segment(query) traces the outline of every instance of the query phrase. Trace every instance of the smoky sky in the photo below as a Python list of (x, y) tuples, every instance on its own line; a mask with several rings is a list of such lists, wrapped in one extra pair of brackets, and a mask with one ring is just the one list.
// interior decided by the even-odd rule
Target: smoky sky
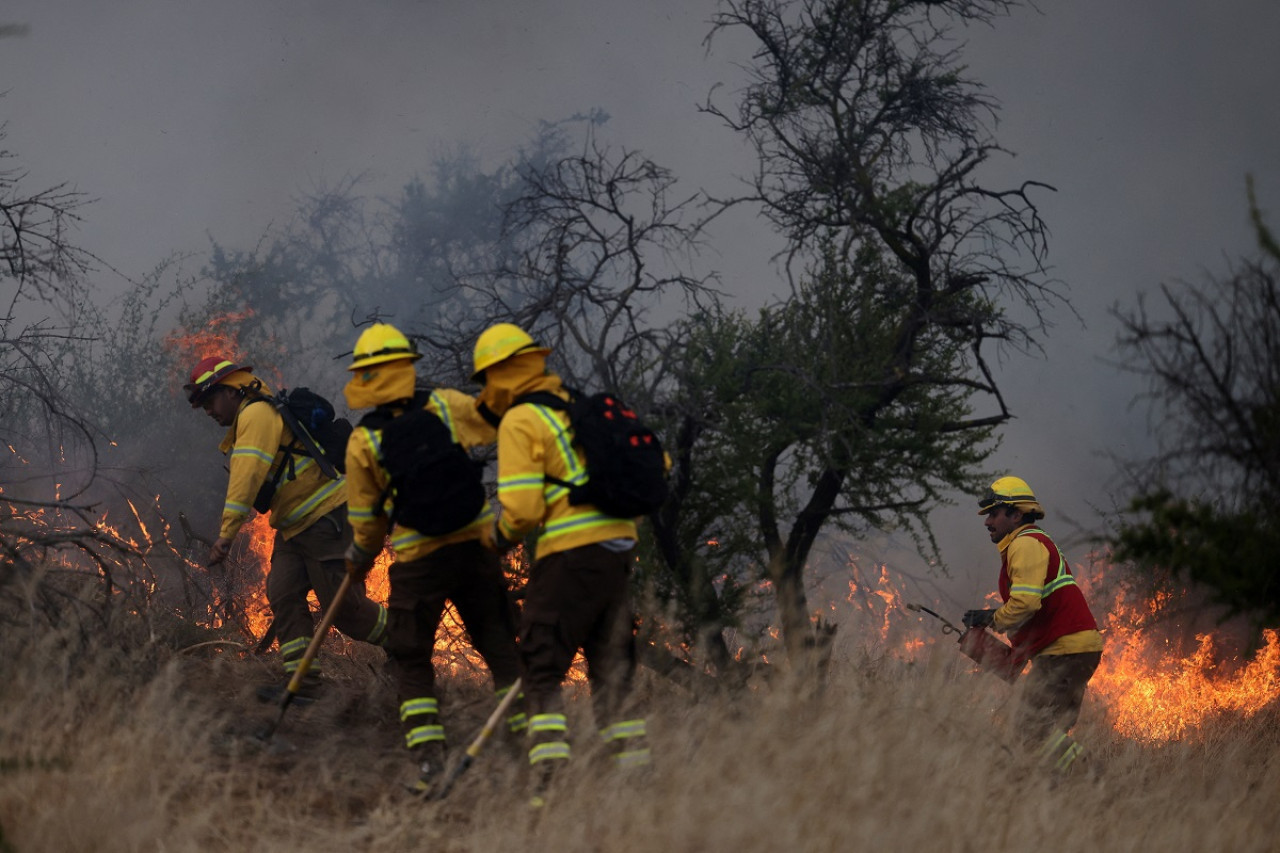
[[(722, 105), (741, 87), (746, 44), (740, 36), (702, 45), (715, 4), (709, 0), (583, 0), (392, 2), (219, 0), (215, 2), (11, 0), (0, 10), (0, 25), (28, 25), (0, 42), (0, 113), (29, 190), (65, 180), (98, 201), (86, 210), (78, 241), (127, 276), (138, 277), (172, 252), (206, 250), (211, 236), (225, 245), (248, 246), (270, 225), (287, 219), (300, 192), (360, 173), (368, 190), (388, 196), (439, 156), (467, 146), (491, 166), (512, 155), (540, 120), (556, 120), (597, 107), (609, 113), (608, 138), (672, 169), (685, 189), (727, 193), (751, 166), (741, 142), (696, 108), (717, 83)], [(1091, 527), (1112, 503), (1113, 466), (1105, 452), (1140, 455), (1151, 447), (1144, 410), (1129, 406), (1140, 385), (1108, 363), (1116, 329), (1107, 309), (1173, 278), (1197, 280), (1250, 250), (1244, 178), (1253, 174), (1263, 211), (1280, 211), (1279, 4), (1262, 0), (1216, 4), (1165, 0), (1075, 0), (1041, 5), (964, 34), (967, 69), (1002, 106), (995, 137), (1012, 155), (992, 162), (988, 182), (1009, 185), (1037, 179), (1058, 189), (1037, 197), (1051, 233), (1050, 262), (1075, 309), (1052, 308), (1044, 353), (1029, 359), (1012, 353), (1000, 369), (1015, 417), (989, 464), (992, 474), (1015, 473), (1029, 480), (1049, 509), (1048, 525)], [(742, 216), (720, 225), (703, 265), (722, 272), (725, 289), (752, 305), (781, 288), (757, 220)], [(935, 515), (940, 544), (966, 597), (991, 587), (991, 549), (967, 495)]]

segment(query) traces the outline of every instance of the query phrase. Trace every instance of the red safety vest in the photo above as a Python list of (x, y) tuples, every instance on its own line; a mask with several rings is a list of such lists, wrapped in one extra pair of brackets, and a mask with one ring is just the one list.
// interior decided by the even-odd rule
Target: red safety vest
[[(1048, 550), (1048, 568), (1042, 591), (1041, 607), (1024, 625), (1009, 635), (1018, 664), (1023, 663), (1063, 636), (1087, 630), (1096, 630), (1097, 624), (1070, 570), (1070, 566), (1047, 534), (1036, 528), (1027, 528), (1016, 537), (1031, 536)], [(1002, 599), (1005, 603), (1010, 599), (1011, 585), (1006, 548), (1003, 554), (998, 588)]]

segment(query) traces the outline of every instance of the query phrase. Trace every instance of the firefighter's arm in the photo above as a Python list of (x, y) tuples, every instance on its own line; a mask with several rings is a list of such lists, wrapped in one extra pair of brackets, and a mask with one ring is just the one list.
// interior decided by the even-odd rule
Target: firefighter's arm
[(219, 538), (232, 541), (247, 518), (259, 490), (267, 478), (272, 462), (279, 450), (282, 432), (282, 421), (269, 404), (245, 405), (240, 411), (236, 421), (229, 456), (229, 478), (222, 516)]
[(347, 509), (349, 522), (353, 531), (353, 540), (346, 555), (347, 561), (359, 570), (367, 570), (382, 550), (388, 530), (388, 519), (379, 501), (387, 481), (386, 475), (379, 465), (373, 449), (374, 436), (367, 427), (357, 427), (349, 437), (346, 452)]
[(504, 417), (497, 433), (498, 451), (498, 499), (500, 511), (494, 527), (494, 539), (498, 541), (517, 542), (543, 522), (546, 510), (544, 495), (545, 459), (543, 440), (538, 417), (525, 407), (518, 407)]
[(1040, 543), (1029, 537), (1020, 537), (1011, 542), (1006, 553), (1010, 578), (1010, 598), (1004, 605), (997, 609), (993, 617), (993, 628), (997, 631), (1004, 633), (1017, 629), (1033, 616), (1040, 609), (1044, 582), (1048, 569), (1048, 550)]
[[(435, 394), (445, 401), (460, 444), (468, 450), (475, 448), (494, 444), (497, 438), (497, 430), (480, 415), (475, 398), (458, 390), (447, 388), (436, 389)], [(439, 415), (434, 399), (427, 408)]]

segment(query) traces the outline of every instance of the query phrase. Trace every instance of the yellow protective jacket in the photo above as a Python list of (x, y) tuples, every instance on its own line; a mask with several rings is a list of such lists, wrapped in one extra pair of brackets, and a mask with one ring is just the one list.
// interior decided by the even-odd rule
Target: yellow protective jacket
[[(382, 463), (381, 444), (382, 430), (357, 426), (349, 440), (346, 457), (346, 473), (348, 484), (348, 517), (353, 529), (356, 555), (371, 562), (382, 549), (388, 532), (388, 511), (378, 503), (391, 478)], [(495, 429), (480, 416), (474, 398), (460, 391), (445, 388), (432, 391), (426, 409), (442, 419), (455, 441), (467, 449), (492, 444), (496, 436)], [(429, 536), (398, 523), (391, 532), (391, 545), (397, 561), (417, 560), (448, 544), (480, 538), (482, 530), (494, 521), (493, 509), (487, 501), (481, 511), (471, 523), (446, 535)]]
[[(260, 488), (285, 465), (270, 505), (269, 523), (287, 539), (300, 533), (321, 517), (343, 504), (346, 499), (346, 485), (342, 477), (332, 481), (320, 471), (313, 458), (292, 453), (292, 470), (282, 447), (294, 445), (294, 436), (275, 407), (268, 401), (254, 402), (247, 396), (241, 403), (236, 417), (220, 445), (220, 450), (229, 456), (229, 476), (219, 535), (223, 538), (233, 539), (247, 518)], [(257, 380), (252, 374), (242, 371), (229, 375), (222, 384), (241, 388)], [(268, 396), (270, 391), (264, 384), (258, 392)]]
[(501, 508), (496, 531), (504, 538), (513, 542), (537, 530), (536, 559), (593, 543), (617, 539), (637, 539), (635, 520), (608, 516), (591, 504), (569, 505), (569, 488), (546, 481), (547, 475), (577, 485), (588, 478), (582, 451), (572, 445), (573, 435), (565, 412), (530, 403), (510, 406), (510, 402), (533, 391), (548, 391), (568, 400), (558, 375), (545, 371), (545, 357), (534, 354), (519, 355), (486, 371), (486, 387), (480, 398), (502, 418), (497, 432), (498, 454), (498, 497)]

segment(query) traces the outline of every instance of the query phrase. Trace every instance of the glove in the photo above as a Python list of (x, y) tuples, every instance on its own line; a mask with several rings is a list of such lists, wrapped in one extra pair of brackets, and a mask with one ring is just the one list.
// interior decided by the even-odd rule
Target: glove
[(353, 541), (348, 547), (345, 554), (345, 571), (351, 576), (353, 581), (364, 581), (375, 564), (377, 554), (369, 555)]
[(970, 610), (966, 611), (961, 622), (966, 628), (983, 627), (987, 627), (993, 624), (996, 610), (992, 609), (982, 609), (978, 610)]
[(345, 560), (345, 570), (347, 574), (351, 576), (353, 581), (364, 581), (373, 567), (372, 563), (365, 565), (349, 560)]
[(482, 547), (499, 554), (503, 554), (515, 547), (518, 543), (508, 540), (502, 536), (498, 529), (496, 520), (495, 523), (482, 529), (480, 540)]

